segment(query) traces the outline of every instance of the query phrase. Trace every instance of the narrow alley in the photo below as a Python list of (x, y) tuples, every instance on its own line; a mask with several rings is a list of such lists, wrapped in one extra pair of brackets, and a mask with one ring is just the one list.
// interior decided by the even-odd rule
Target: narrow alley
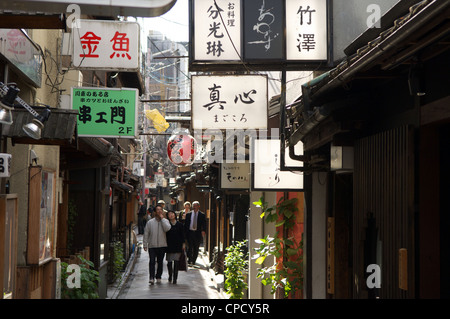
[[(226, 295), (218, 290), (214, 275), (209, 269), (206, 258), (203, 254), (201, 248), (201, 252), (195, 266), (188, 267), (188, 271), (179, 271), (177, 284), (168, 283), (167, 263), (164, 259), (164, 271), (162, 277), (161, 283), (152, 285), (149, 284), (149, 254), (143, 250), (136, 257), (135, 264), (122, 288), (118, 294), (116, 299), (226, 299)], [(142, 235), (137, 235), (137, 240), (142, 242)]]

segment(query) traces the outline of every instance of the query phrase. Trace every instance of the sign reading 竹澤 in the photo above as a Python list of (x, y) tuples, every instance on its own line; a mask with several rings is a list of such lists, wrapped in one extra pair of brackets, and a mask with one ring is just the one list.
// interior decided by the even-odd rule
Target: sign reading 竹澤
[(191, 77), (192, 91), (192, 117), (193, 129), (267, 129), (267, 115), (268, 111), (267, 92), (267, 76), (261, 75), (242, 75), (206, 76), (200, 75)]
[(140, 54), (139, 47), (139, 24), (134, 22), (107, 21), (97, 20), (85, 20), (81, 19), (79, 22), (79, 27), (73, 31), (73, 66), (79, 68), (91, 68), (109, 70), (137, 70), (139, 67), (139, 58)]
[(314, 61), (327, 60), (327, 0), (286, 0), (286, 60), (291, 60)]
[(79, 111), (77, 122), (78, 136), (103, 137), (134, 138), (137, 134), (137, 114), (136, 109), (138, 98), (138, 90), (129, 88), (114, 89), (98, 88), (72, 87), (72, 109)]

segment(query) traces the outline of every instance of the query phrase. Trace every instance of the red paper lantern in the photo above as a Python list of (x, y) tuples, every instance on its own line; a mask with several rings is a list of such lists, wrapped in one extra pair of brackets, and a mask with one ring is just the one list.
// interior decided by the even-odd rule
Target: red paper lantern
[(181, 135), (172, 135), (168, 141), (167, 148), (167, 153), (170, 161), (174, 164), (178, 166), (189, 166), (194, 162), (196, 153), (197, 145), (196, 140), (192, 136), (188, 135)]

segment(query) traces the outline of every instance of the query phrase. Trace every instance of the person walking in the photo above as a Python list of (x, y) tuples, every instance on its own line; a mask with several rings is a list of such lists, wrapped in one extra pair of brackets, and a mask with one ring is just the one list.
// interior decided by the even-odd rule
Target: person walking
[[(164, 217), (163, 209), (161, 205), (156, 205), (155, 210), (155, 216), (147, 222), (144, 233), (143, 242), (144, 252), (148, 249), (150, 258), (149, 265), (149, 283), (153, 285), (155, 281), (160, 284), (163, 271), (163, 261), (167, 246), (167, 241), (166, 234), (171, 228), (170, 222)], [(157, 269), (155, 268), (157, 263)]]
[(191, 203), (188, 201), (187, 200), (184, 204), (184, 210), (180, 211), (179, 216), (179, 220), (183, 225), (185, 224), (186, 216), (190, 211), (191, 213)]
[(183, 226), (185, 242), (185, 248), (187, 252), (187, 250), (189, 246), (188, 241), (188, 234), (185, 230), (185, 226), (186, 218), (187, 214), (191, 212), (191, 203), (188, 201), (187, 200), (184, 204), (184, 210), (181, 211), (180, 210), (178, 219), (179, 221)]
[(146, 216), (146, 207), (143, 202), (140, 201), (139, 204), (140, 205), (138, 213), (138, 234), (140, 235), (144, 234), (145, 225), (145, 221), (144, 220)]
[(197, 200), (192, 203), (193, 211), (186, 215), (185, 228), (185, 232), (188, 238), (188, 264), (195, 265), (196, 260), (198, 256), (199, 248), (204, 235), (206, 231), (206, 215), (200, 211), (200, 204)]
[(168, 279), (169, 282), (177, 283), (179, 264), (180, 257), (183, 252), (184, 247), (184, 231), (183, 226), (177, 219), (176, 213), (172, 210), (168, 210), (167, 216), (171, 225), (171, 229), (166, 233), (167, 237), (167, 243), (168, 245), (166, 255), (167, 264), (169, 276)]
[(160, 199), (162, 200), (159, 200), (157, 204), (162, 206), (162, 208), (166, 218), (167, 218), (167, 210), (165, 208), (166, 204), (164, 200)]

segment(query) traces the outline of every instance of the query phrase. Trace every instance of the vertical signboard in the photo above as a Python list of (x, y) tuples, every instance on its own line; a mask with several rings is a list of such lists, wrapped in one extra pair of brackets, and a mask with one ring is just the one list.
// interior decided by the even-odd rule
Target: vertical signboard
[(328, 56), (327, 44), (327, 0), (286, 0), (286, 56), (287, 60), (318, 61), (326, 61)]
[(139, 59), (140, 55), (139, 44), (139, 24), (134, 22), (107, 21), (97, 20), (79, 20), (79, 27), (73, 34), (73, 46), (74, 50), (73, 57), (73, 66), (81, 68), (90, 68), (112, 70), (135, 70), (139, 69)]
[(195, 0), (193, 3), (193, 14), (195, 35), (194, 44), (194, 60), (211, 61), (239, 61), (241, 49), (241, 6), (240, 1), (216, 0)]
[(136, 107), (138, 99), (138, 90), (129, 88), (114, 89), (73, 87), (72, 90), (72, 108), (79, 111), (77, 126), (79, 136), (129, 138), (134, 138), (137, 134), (136, 128), (137, 116)]
[[(303, 173), (298, 171), (281, 171), (280, 166), (280, 149), (281, 147), (279, 139), (254, 139), (252, 147), (252, 156), (251, 160), (252, 164), (252, 190), (271, 191), (288, 191), (292, 190), (299, 191), (303, 189)], [(292, 165), (301, 166), (297, 164)]]
[(243, 23), (244, 25), (244, 55), (246, 60), (264, 59), (271, 60), (282, 60), (284, 57), (284, 0), (253, 0), (251, 1), (244, 1), (243, 5), (244, 17)]
[(268, 110), (267, 85), (267, 76), (263, 75), (250, 75), (230, 76), (192, 76), (191, 80), (192, 84), (192, 122), (193, 129), (267, 129)]

